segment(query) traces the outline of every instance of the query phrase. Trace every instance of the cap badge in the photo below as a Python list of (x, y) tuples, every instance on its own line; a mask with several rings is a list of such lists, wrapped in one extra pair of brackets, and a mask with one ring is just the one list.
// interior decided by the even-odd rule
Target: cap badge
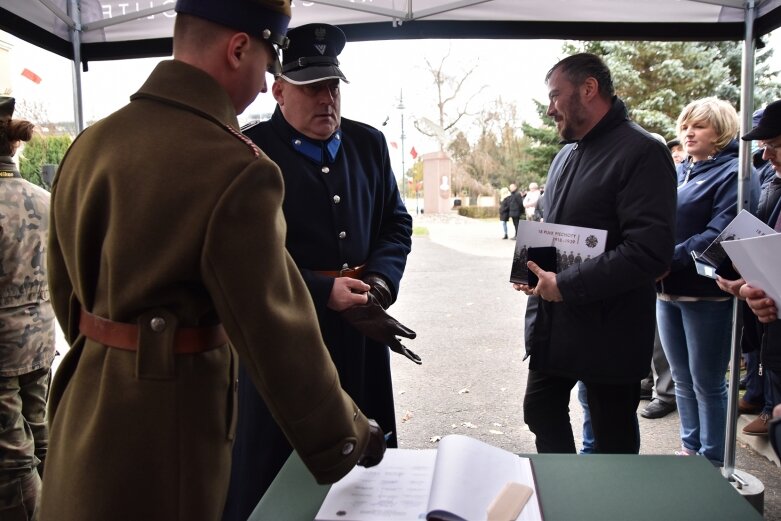
[(315, 29), (314, 33), (315, 39), (321, 41), (326, 39), (326, 29), (322, 27), (320, 27)]
[(315, 44), (314, 46), (317, 51), (322, 55), (324, 55), (326, 51), (327, 47), (327, 45), (323, 44)]

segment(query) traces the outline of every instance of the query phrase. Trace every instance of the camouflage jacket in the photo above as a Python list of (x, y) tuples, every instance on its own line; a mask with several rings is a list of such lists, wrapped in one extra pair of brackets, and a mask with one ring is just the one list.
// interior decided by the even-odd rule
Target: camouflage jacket
[(3, 155), (0, 159), (0, 376), (14, 376), (28, 373), (34, 370), (51, 365), (55, 353), (54, 316), (49, 299), (45, 250), (48, 239), (50, 196), (47, 191), (21, 178), (19, 173), (10, 157)]

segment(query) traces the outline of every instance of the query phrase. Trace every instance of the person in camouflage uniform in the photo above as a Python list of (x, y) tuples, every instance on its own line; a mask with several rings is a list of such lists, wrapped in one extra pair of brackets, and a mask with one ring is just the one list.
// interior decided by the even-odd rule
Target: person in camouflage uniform
[(43, 467), (48, 444), (48, 432), (46, 424), (46, 406), (51, 367), (55, 353), (54, 314), (49, 298), (45, 254), (49, 225), (50, 196), (47, 191), (21, 178), (12, 157), (21, 141), (30, 141), (34, 125), (28, 121), (11, 119), (14, 107), (14, 98), (0, 96), (0, 519), (11, 521), (31, 519), (38, 503)]

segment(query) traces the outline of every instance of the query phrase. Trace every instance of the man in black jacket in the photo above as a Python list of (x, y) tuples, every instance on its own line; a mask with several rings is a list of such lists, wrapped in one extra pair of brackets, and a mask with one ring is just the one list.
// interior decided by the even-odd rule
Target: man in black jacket
[[(746, 300), (746, 304), (751, 311), (743, 313), (743, 333), (741, 337), (741, 347), (745, 350), (747, 344), (758, 347), (759, 355), (759, 372), (764, 380), (764, 401), (758, 411), (759, 415), (742, 429), (745, 434), (763, 436), (768, 435), (768, 423), (771, 418), (773, 407), (781, 403), (781, 322), (777, 318), (776, 304), (766, 296), (763, 290), (746, 285), (744, 279), (730, 280), (719, 277), (717, 283), (721, 289)], [(781, 231), (781, 149), (781, 101), (776, 101), (767, 106), (753, 129), (741, 138), (745, 140), (760, 140), (761, 159), (773, 168), (774, 174), (764, 185), (759, 199), (756, 216), (777, 231)], [(738, 410), (745, 406), (741, 399)]]
[(557, 63), (546, 76), (550, 102), (547, 114), (554, 119), (565, 145), (553, 161), (545, 187), (546, 222), (608, 230), (605, 253), (557, 272), (545, 272), (532, 262), (527, 265), (540, 278), (537, 286), (514, 285), (530, 296), (526, 350), (531, 359), (524, 405), (525, 421), (535, 435), (538, 452), (576, 453), (568, 411), (571, 389), (579, 379), (586, 384), (597, 453), (638, 453), (640, 440), (635, 416), (640, 394), (640, 381), (648, 374), (653, 347), (655, 320), (655, 280), (667, 270), (673, 253), (676, 200), (675, 171), (667, 147), (628, 119), (624, 103), (615, 96), (610, 72), (598, 56), (583, 53), (571, 56)]

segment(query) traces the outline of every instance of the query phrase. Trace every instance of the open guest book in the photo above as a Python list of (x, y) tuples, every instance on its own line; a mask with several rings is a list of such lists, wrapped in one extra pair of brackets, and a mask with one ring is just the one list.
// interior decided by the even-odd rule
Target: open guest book
[(442, 438), (436, 450), (388, 449), (381, 463), (373, 468), (356, 467), (341, 480), (331, 487), (316, 517), (316, 521), (413, 521), (420, 520), (473, 521), (533, 521), (542, 519), (531, 460), (464, 435), (449, 435)]

